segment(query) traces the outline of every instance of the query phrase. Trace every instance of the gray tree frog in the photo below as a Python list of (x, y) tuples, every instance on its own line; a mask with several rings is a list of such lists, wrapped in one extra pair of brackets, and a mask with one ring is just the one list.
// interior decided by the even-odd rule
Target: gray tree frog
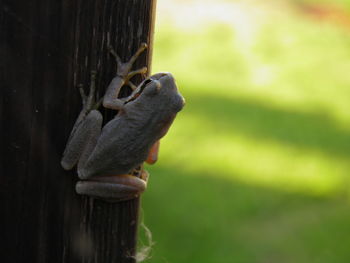
[[(67, 170), (71, 169), (76, 165), (80, 181), (75, 185), (77, 193), (91, 196), (109, 201), (120, 201), (135, 198), (146, 189), (148, 173), (141, 168), (144, 161), (152, 163), (156, 161), (159, 141), (167, 132), (176, 115), (184, 107), (184, 99), (178, 91), (174, 78), (170, 73), (157, 73), (147, 78), (136, 87), (129, 79), (135, 75), (145, 73), (147, 68), (131, 71), (131, 67), (139, 55), (146, 49), (147, 45), (143, 44), (127, 63), (122, 63), (115, 51), (111, 49), (111, 53), (115, 56), (117, 64), (117, 73), (108, 87), (103, 99), (103, 106), (118, 111), (115, 117), (102, 127), (103, 116), (97, 109), (101, 102), (96, 102), (95, 93), (95, 84), (96, 72), (92, 72), (89, 95), (85, 95), (84, 90), (80, 88), (83, 106), (68, 140), (61, 162), (62, 167)], [(129, 85), (133, 90), (132, 94), (125, 98), (117, 98), (123, 85)]]

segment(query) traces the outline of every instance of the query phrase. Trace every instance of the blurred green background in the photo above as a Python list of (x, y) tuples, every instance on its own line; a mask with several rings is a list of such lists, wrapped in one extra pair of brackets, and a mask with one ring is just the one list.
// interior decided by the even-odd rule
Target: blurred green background
[(147, 192), (142, 196), (143, 220), (152, 232), (155, 244), (149, 262), (170, 263), (205, 262), (226, 263), (290, 263), (346, 263), (350, 262), (350, 197), (349, 192), (350, 158), (350, 0), (298, 1), (267, 0), (263, 1), (240, 1), (158, 0), (152, 72), (168, 71), (174, 74), (181, 92), (186, 99), (186, 107), (179, 114), (168, 134), (162, 141), (159, 162), (154, 166), (147, 167), (151, 175)]

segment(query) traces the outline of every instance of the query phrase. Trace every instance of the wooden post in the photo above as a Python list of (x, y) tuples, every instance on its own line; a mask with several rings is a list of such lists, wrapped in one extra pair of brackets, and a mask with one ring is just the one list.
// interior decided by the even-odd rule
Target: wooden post
[[(105, 263), (112, 262), (125, 263), (134, 262), (138, 220), (139, 199), (113, 204), (77, 195), (74, 190), (77, 177), (76, 171), (66, 172), (60, 167), (60, 158), (72, 126), (81, 108), (81, 104), (77, 85), (83, 83), (87, 89), (90, 79), (90, 70), (97, 70), (97, 87), (101, 96), (116, 72), (116, 63), (106, 49), (109, 44), (114, 47), (122, 59), (126, 60), (134, 53), (143, 41), (149, 44), (148, 51), (141, 55), (135, 64), (135, 69), (150, 64), (155, 0), (48, 0), (42, 1), (0, 0), (0, 116), (1, 122), (0, 197), (1, 213), (0, 256), (1, 262), (51, 262), (88, 262)], [(106, 111), (103, 116), (109, 120), (114, 114)]]

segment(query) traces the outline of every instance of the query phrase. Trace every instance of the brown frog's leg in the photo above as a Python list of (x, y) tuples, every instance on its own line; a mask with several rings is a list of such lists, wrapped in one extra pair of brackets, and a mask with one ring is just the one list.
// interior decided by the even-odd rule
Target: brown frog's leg
[(151, 148), (148, 154), (146, 161), (149, 164), (154, 164), (158, 159), (158, 155), (160, 143), (160, 140), (159, 140), (155, 142)]

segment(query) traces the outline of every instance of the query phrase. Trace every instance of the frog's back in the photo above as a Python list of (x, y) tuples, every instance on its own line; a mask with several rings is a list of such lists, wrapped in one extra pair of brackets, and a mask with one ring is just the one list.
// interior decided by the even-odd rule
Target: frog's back
[(116, 117), (105, 125), (102, 130), (101, 135), (98, 140), (97, 144), (88, 161), (84, 169), (83, 168), (84, 177), (99, 176), (99, 175), (104, 176), (126, 174), (139, 165), (146, 159), (150, 148), (152, 146), (156, 139), (145, 135), (138, 125), (121, 115)]

